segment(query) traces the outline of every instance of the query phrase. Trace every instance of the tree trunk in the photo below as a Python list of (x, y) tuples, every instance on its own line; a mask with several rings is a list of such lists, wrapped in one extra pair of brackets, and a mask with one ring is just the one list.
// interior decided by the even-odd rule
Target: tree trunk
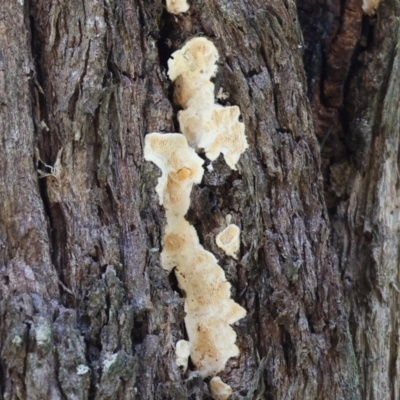
[[(397, 399), (400, 392), (398, 374), (400, 206), (399, 141), (399, 56), (398, 41), (400, 6), (397, 0), (387, 0), (379, 6), (377, 16), (363, 16), (360, 0), (330, 1), (292, 0), (193, 0), (187, 14), (170, 15), (161, 0), (88, 0), (84, 1), (4, 0), (0, 6), (0, 147), (2, 154), (0, 161), (0, 303), (1, 399), (208, 399), (208, 382), (193, 373), (193, 365), (184, 373), (175, 363), (175, 342), (186, 338), (184, 300), (175, 279), (161, 268), (160, 259), (166, 216), (155, 191), (160, 169), (143, 158), (144, 137), (148, 132), (180, 132), (166, 64), (171, 54), (194, 36), (204, 36), (214, 43), (220, 54), (215, 84), (219, 104), (239, 106), (250, 146), (240, 159), (237, 172), (230, 170), (221, 156), (192, 191), (188, 220), (195, 226), (203, 246), (217, 257), (232, 287), (232, 298), (247, 310), (247, 316), (235, 325), (240, 356), (229, 360), (220, 378), (232, 387), (236, 399)], [(227, 216), (242, 229), (239, 261), (226, 256), (215, 243), (215, 237), (226, 225)]]
[(399, 31), (400, 3), (394, 0), (382, 1), (376, 15), (368, 16), (361, 14), (361, 0), (345, 0), (340, 8), (334, 1), (319, 6), (315, 0), (299, 0), (298, 5), (306, 42), (305, 61), (316, 134), (321, 144), (322, 169), (325, 182), (325, 197), (331, 219), (332, 239), (337, 252), (344, 292), (345, 304), (357, 362), (361, 399), (398, 399), (400, 394), (399, 321), (400, 300), (399, 279), (400, 253), (400, 176), (399, 172), (400, 152), (400, 74)]

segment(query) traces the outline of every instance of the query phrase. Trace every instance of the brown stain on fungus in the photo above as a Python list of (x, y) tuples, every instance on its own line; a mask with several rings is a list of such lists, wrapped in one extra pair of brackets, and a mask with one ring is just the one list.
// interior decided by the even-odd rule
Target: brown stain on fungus
[(183, 167), (185, 168), (180, 169), (177, 174), (180, 181), (185, 180), (191, 177), (191, 170), (189, 168)]

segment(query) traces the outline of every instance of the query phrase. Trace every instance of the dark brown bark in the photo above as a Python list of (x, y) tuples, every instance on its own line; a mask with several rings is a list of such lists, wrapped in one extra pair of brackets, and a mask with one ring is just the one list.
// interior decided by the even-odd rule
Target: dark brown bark
[[(398, 40), (400, 7), (397, 1), (386, 1), (381, 4), (376, 16), (368, 17), (351, 13), (352, 1), (345, 1), (342, 8), (335, 6), (336, 2), (328, 2), (323, 8), (313, 1), (301, 0), (299, 4), (306, 42), (310, 49), (305, 66), (308, 74), (316, 132), (321, 142), (326, 198), (331, 217), (333, 238), (339, 259), (339, 265), (344, 286), (345, 303), (358, 365), (361, 394), (362, 399), (396, 399), (399, 395), (398, 345), (399, 341), (399, 266), (400, 212), (399, 181), (399, 57)], [(327, 96), (327, 87), (336, 79), (338, 91), (335, 98)], [(320, 29), (317, 41), (311, 34), (313, 22)], [(330, 72), (339, 65), (336, 78), (330, 78)], [(338, 53), (336, 47), (339, 41), (347, 42)], [(311, 66), (319, 65), (327, 67), (318, 69)], [(311, 62), (311, 53), (318, 62)], [(346, 41), (345, 35), (352, 39)]]
[[(380, 7), (377, 17), (363, 17), (359, 0), (318, 5), (313, 0), (298, 2), (306, 48), (303, 42), (296, 4), (291, 1), (194, 0), (187, 14), (174, 16), (167, 13), (161, 0), (5, 1), (0, 5), (0, 121), (1, 127), (0, 196), (0, 315), (1, 399), (209, 399), (207, 381), (177, 369), (173, 345), (185, 336), (183, 301), (175, 280), (161, 269), (159, 257), (165, 216), (154, 189), (161, 171), (143, 159), (144, 136), (150, 132), (179, 132), (171, 85), (166, 74), (168, 56), (190, 38), (201, 35), (211, 39), (221, 53), (215, 83), (221, 104), (240, 106), (250, 147), (240, 160), (238, 171), (231, 171), (220, 157), (193, 192), (188, 219), (197, 228), (203, 246), (217, 256), (233, 288), (232, 297), (247, 310), (247, 316), (236, 325), (240, 357), (230, 360), (220, 377), (233, 388), (235, 399), (394, 399), (397, 395), (398, 292), (399, 206), (398, 170), (399, 106), (397, 41), (399, 5), (391, 0)], [(239, 262), (225, 256), (215, 244), (215, 235), (224, 227), (227, 214), (243, 229)], [(314, 29), (320, 29), (318, 40), (310, 39)], [(304, 50), (308, 86), (302, 58)]]

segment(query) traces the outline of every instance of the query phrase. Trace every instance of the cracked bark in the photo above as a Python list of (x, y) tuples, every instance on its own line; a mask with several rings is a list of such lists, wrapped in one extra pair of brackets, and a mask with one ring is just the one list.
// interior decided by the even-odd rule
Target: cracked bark
[[(368, 17), (354, 11), (354, 0), (347, 0), (341, 4), (330, 0), (319, 6), (312, 0), (299, 0), (298, 5), (306, 43), (305, 62), (316, 133), (322, 145), (321, 156), (325, 187), (325, 197), (331, 218), (333, 243), (337, 252), (344, 291), (345, 305), (357, 361), (361, 399), (397, 399), (400, 393), (399, 382), (399, 275), (400, 206), (399, 193), (399, 51), (398, 46), (400, 5), (395, 1), (386, 1), (381, 4), (376, 16)], [(336, 82), (337, 91), (332, 91), (332, 82)], [(342, 43), (341, 51), (337, 51), (338, 43)]]
[[(232, 386), (236, 399), (394, 399), (398, 392), (398, 337), (399, 187), (398, 178), (399, 119), (398, 2), (389, 0), (380, 6), (377, 17), (362, 17), (359, 0), (316, 2), (312, 0), (298, 0), (300, 24), (296, 5), (291, 1), (195, 0), (186, 15), (167, 15), (161, 0), (62, 1), (4, 1), (0, 9), (0, 147), (3, 155), (0, 161), (0, 307), (1, 399), (208, 399), (207, 381), (180, 371), (174, 363), (174, 343), (185, 337), (183, 301), (173, 276), (167, 276), (160, 266), (159, 255), (165, 217), (154, 190), (159, 170), (143, 160), (143, 140), (147, 132), (177, 132), (176, 113), (166, 69), (167, 57), (189, 38), (201, 34), (213, 40), (221, 55), (215, 83), (221, 104), (240, 106), (250, 147), (240, 160), (238, 171), (231, 171), (220, 158), (193, 191), (188, 219), (196, 228), (203, 246), (217, 256), (233, 288), (232, 297), (246, 309), (249, 315), (236, 326), (240, 356), (229, 361), (221, 379)], [(239, 262), (225, 256), (215, 243), (215, 235), (224, 228), (227, 214), (243, 230)]]

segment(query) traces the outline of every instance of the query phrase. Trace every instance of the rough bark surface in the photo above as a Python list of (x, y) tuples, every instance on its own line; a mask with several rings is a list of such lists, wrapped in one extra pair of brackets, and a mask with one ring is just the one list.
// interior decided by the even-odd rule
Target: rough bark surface
[[(230, 360), (220, 377), (233, 388), (235, 399), (395, 399), (398, 393), (398, 324), (399, 174), (398, 170), (399, 116), (398, 2), (389, 0), (378, 10), (378, 17), (366, 20), (362, 15), (359, 0), (345, 0), (344, 5), (303, 0), (299, 7), (306, 43), (305, 50), (296, 5), (292, 0), (192, 0), (189, 12), (178, 16), (168, 14), (162, 0), (70, 0), (4, 0), (0, 6), (0, 203), (0, 352), (0, 399), (209, 399), (208, 381), (181, 371), (175, 364), (174, 344), (185, 337), (183, 299), (173, 275), (167, 276), (159, 261), (165, 217), (154, 189), (161, 171), (143, 159), (144, 136), (150, 132), (179, 132), (171, 86), (166, 74), (169, 55), (195, 35), (212, 39), (220, 54), (215, 90), (221, 104), (240, 106), (250, 148), (240, 159), (238, 171), (231, 171), (220, 157), (206, 173), (202, 184), (194, 189), (188, 219), (195, 226), (203, 246), (217, 256), (233, 288), (232, 297), (247, 310), (247, 316), (236, 325), (240, 357)], [(228, 214), (243, 231), (239, 261), (225, 256), (215, 243), (215, 236), (225, 227)], [(314, 55), (310, 52), (312, 29), (322, 29)], [(308, 87), (303, 65), (304, 49)]]
[[(400, 80), (399, 27), (400, 5), (398, 1), (383, 1), (374, 17), (364, 16), (359, 12), (361, 1), (346, 0), (342, 3), (327, 1), (323, 6), (312, 0), (298, 0), (299, 13), (305, 36), (306, 48), (304, 60), (309, 82), (309, 91), (317, 136), (320, 140), (326, 199), (332, 223), (332, 237), (338, 255), (347, 312), (358, 366), (362, 399), (397, 399), (400, 393), (399, 348), (399, 328), (400, 192), (399, 155), (400, 119)], [(332, 81), (336, 89), (332, 91)]]

